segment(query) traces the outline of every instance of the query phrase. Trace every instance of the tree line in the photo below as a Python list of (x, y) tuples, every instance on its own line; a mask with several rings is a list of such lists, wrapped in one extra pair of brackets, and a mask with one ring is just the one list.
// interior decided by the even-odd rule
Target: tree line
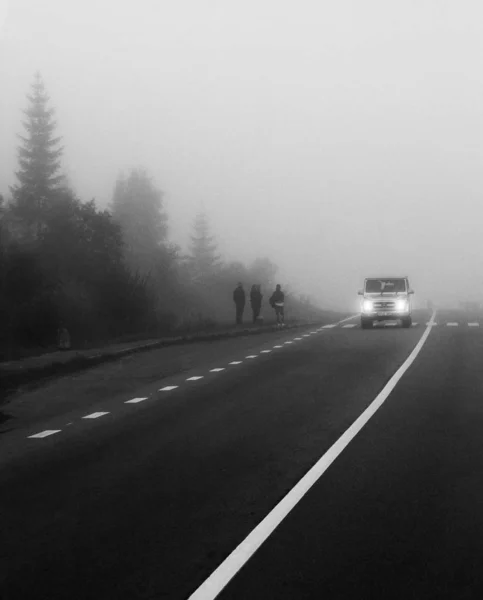
[[(0, 360), (12, 359), (55, 345), (56, 332), (62, 324), (68, 328), (75, 347), (135, 336), (158, 336), (177, 329), (207, 328), (218, 323), (232, 322), (234, 317), (231, 293), (237, 281), (261, 284), (266, 294), (274, 286), (277, 268), (268, 258), (260, 258), (248, 266), (240, 262), (225, 263), (220, 256), (205, 213), (201, 212), (194, 217), (190, 248), (187, 254), (168, 238), (168, 216), (163, 204), (163, 195), (147, 172), (141, 169), (133, 169), (115, 182), (112, 200), (107, 210), (98, 209), (95, 200), (82, 203), (61, 172), (62, 147), (60, 138), (55, 135), (56, 123), (42, 77), (37, 73), (30, 89), (18, 154), (18, 167), (8, 200), (0, 195), (0, 318), (3, 325), (0, 341)], [(292, 314), (312, 317), (316, 310), (307, 298), (292, 298)]]

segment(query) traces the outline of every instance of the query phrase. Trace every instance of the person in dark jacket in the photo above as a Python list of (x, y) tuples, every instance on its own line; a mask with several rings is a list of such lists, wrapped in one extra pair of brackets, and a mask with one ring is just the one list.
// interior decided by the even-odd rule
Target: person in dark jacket
[(281, 288), (280, 284), (277, 284), (276, 289), (272, 295), (269, 300), (270, 304), (275, 311), (278, 326), (284, 326), (284, 294)]
[(253, 284), (250, 293), (250, 299), (253, 315), (253, 323), (257, 323), (256, 322), (260, 314), (263, 296), (261, 292), (261, 285), (257, 284)]
[(236, 324), (242, 324), (243, 319), (243, 315), (245, 304), (245, 292), (243, 286), (241, 282), (239, 282), (236, 288), (233, 293), (233, 298), (236, 308)]

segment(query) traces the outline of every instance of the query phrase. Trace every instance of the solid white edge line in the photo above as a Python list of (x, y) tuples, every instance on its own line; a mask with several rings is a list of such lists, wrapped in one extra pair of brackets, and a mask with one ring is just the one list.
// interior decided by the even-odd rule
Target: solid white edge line
[(324, 329), (333, 328), (341, 324), (351, 320), (360, 316), (360, 313), (357, 313), (343, 319), (337, 322), (332, 324), (328, 324), (320, 327), (318, 331), (320, 331)]
[(338, 324), (343, 323), (352, 319), (356, 318), (360, 316), (360, 313), (359, 313), (352, 315), (343, 319), (336, 323)]
[(34, 435), (26, 436), (30, 439), (39, 439), (44, 438), (57, 433), (61, 432), (61, 430), (45, 430)]
[(433, 312), (430, 323), (411, 353), (374, 400), (354, 422), (305, 475), (217, 568), (190, 596), (188, 600), (213, 600), (217, 596), (298, 503), (376, 412), (388, 397), (404, 374), (410, 367), (421, 350), (431, 331), (431, 325), (435, 317)]

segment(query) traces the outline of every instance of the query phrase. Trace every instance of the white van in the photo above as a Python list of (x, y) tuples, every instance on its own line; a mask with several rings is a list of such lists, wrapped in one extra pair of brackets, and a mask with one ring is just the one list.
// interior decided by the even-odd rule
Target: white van
[(403, 327), (410, 327), (412, 323), (412, 301), (411, 296), (414, 292), (409, 285), (408, 277), (381, 277), (379, 278), (366, 278), (364, 281), (364, 286), (363, 290), (359, 290), (358, 294), (362, 296), (361, 305), (361, 327), (364, 329), (373, 327), (374, 322), (386, 320), (400, 320)]

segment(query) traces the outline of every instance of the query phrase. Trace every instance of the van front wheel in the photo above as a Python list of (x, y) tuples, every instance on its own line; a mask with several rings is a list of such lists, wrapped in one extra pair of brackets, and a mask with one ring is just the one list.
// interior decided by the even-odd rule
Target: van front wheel
[(361, 328), (364, 329), (369, 329), (373, 328), (373, 319), (361, 318)]
[(407, 317), (402, 319), (402, 324), (403, 328), (407, 328), (411, 327), (412, 323), (412, 319), (411, 317)]

